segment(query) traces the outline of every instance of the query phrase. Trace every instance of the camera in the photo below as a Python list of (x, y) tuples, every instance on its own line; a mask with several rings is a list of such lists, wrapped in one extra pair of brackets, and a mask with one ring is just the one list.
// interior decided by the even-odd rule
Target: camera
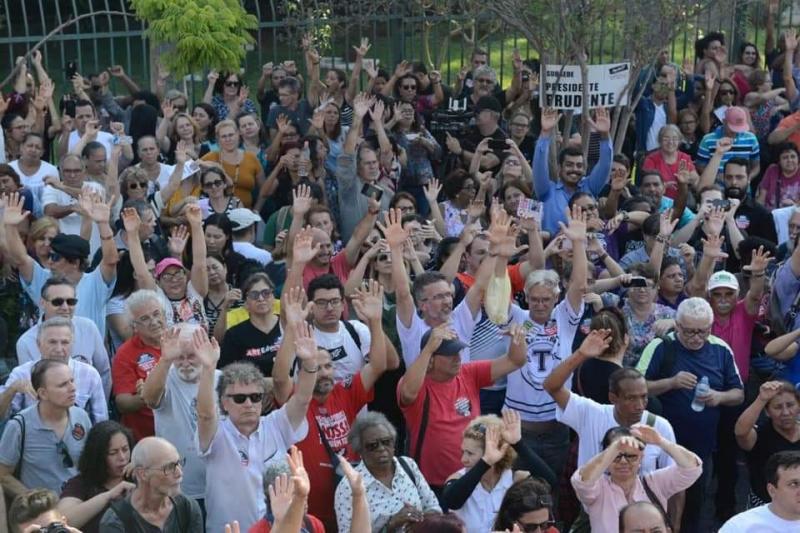
[(66, 525), (60, 522), (54, 522), (46, 526), (39, 529), (39, 533), (69, 533), (69, 530)]
[(429, 130), (434, 136), (443, 136), (447, 133), (455, 135), (463, 135), (467, 133), (470, 124), (474, 117), (474, 113), (466, 109), (466, 99), (456, 100), (450, 98), (447, 110), (440, 109), (433, 112), (430, 119)]

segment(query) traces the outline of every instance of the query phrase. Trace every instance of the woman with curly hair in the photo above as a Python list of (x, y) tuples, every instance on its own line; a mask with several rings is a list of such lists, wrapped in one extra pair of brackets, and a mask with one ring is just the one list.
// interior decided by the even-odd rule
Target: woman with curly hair
[(551, 488), (540, 478), (529, 478), (516, 482), (507, 490), (499, 509), (492, 530), (497, 531), (511, 531), (516, 526), (522, 531), (539, 531), (543, 533), (558, 533), (553, 518)]

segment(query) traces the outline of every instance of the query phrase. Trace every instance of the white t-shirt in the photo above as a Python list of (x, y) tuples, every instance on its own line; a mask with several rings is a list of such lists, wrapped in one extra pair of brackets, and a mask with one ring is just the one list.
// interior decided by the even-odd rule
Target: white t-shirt
[[(107, 161), (110, 160), (112, 148), (113, 148), (113, 135), (107, 132), (99, 131), (94, 141), (101, 143), (105, 148)], [(70, 134), (68, 142), (68, 151), (72, 151), (79, 141), (81, 137), (77, 130), (73, 130)]]
[[(198, 384), (187, 382), (180, 378), (175, 366), (171, 366), (168, 372), (164, 395), (157, 407), (153, 409), (155, 429), (155, 435), (163, 438), (174, 444), (180, 455), (186, 458), (186, 464), (182, 470), (183, 474), (181, 488), (184, 495), (194, 499), (202, 499), (205, 494), (205, 477), (206, 467), (205, 462), (201, 459), (197, 440), (194, 436), (197, 430), (197, 414), (196, 409)], [(221, 372), (216, 369), (215, 374), (215, 388)]]
[(659, 148), (658, 135), (661, 128), (667, 124), (666, 108), (666, 104), (655, 105), (655, 113), (652, 124), (647, 134), (646, 146), (646, 150), (649, 151)]
[(783, 519), (772, 512), (769, 507), (769, 503), (746, 511), (734, 516), (725, 523), (718, 532), (721, 533), (781, 533), (800, 532), (800, 520), (796, 520), (792, 521)]
[(208, 330), (208, 322), (205, 313), (204, 300), (194, 287), (191, 281), (188, 281), (187, 287), (184, 298), (180, 300), (170, 300), (159, 285), (156, 290), (161, 298), (163, 306), (166, 310), (167, 325), (172, 325), (180, 323), (184, 323), (196, 324)]
[(360, 350), (341, 320), (339, 323), (339, 328), (337, 332), (333, 333), (324, 332), (314, 327), (314, 334), (317, 345), (329, 351), (334, 365), (334, 379), (338, 382), (357, 374), (368, 360), (368, 356), (371, 346), (371, 337), (369, 329), (365, 324), (357, 320), (349, 320), (358, 336), (361, 346)]
[[(50, 186), (45, 186), (42, 196), (42, 203), (43, 209), (52, 204), (63, 207), (74, 205), (78, 204), (78, 199), (73, 197), (65, 192), (56, 189)], [(58, 219), (60, 233), (76, 235), (80, 235), (80, 231), (82, 219), (79, 213), (74, 212), (64, 217)], [(101, 245), (101, 242), (96, 224), (92, 222), (92, 230), (91, 237), (89, 241), (90, 247), (90, 256), (94, 255)], [(83, 190), (89, 188), (105, 197), (106, 189), (101, 185), (92, 181), (86, 180), (82, 185)]]
[(775, 226), (778, 240), (777, 244), (779, 245), (789, 241), (789, 233), (788, 228), (791, 217), (796, 208), (795, 206), (789, 206), (771, 210)]
[[(511, 307), (512, 323), (523, 324), (528, 330), (526, 339), (528, 344), (527, 361), (524, 366), (508, 375), (505, 404), (506, 407), (519, 411), (522, 420), (541, 422), (555, 420), (556, 403), (543, 387), (543, 383), (553, 369), (571, 354), (573, 340), (584, 311), (583, 301), (577, 311), (572, 310), (566, 298), (555, 306), (547, 323), (543, 325), (537, 324), (530, 319), (527, 311), (515, 306)], [(572, 375), (564, 385), (569, 389), (571, 385)]]
[(272, 257), (270, 252), (257, 247), (251, 243), (245, 242), (234, 242), (232, 244), (234, 251), (249, 259), (252, 259), (266, 266), (272, 262)]
[(19, 175), (23, 186), (28, 188), (34, 191), (38, 191), (45, 186), (44, 179), (48, 176), (53, 176), (57, 178), (60, 176), (59, 170), (53, 165), (45, 161), (41, 161), (40, 167), (34, 174), (28, 175), (23, 172), (20, 167), (19, 160), (15, 160), (9, 164)]
[[(406, 367), (409, 368), (418, 357), (421, 351), (421, 338), (431, 328), (419, 315), (415, 306), (410, 328), (404, 326), (398, 313), (396, 320), (397, 331), (401, 342), (402, 354)], [(481, 311), (474, 317), (465, 297), (453, 310), (450, 318), (453, 329), (458, 336), (460, 341), (469, 345), (476, 325), (481, 317)], [(459, 353), (463, 364), (470, 361), (469, 346)]]
[[(579, 435), (578, 464), (579, 468), (585, 464), (602, 451), (602, 439), (607, 431), (620, 425), (614, 417), (614, 406), (600, 404), (591, 399), (583, 397), (575, 393), (571, 393), (565, 410), (556, 409), (556, 416), (557, 420), (571, 427)], [(660, 447), (652, 445), (646, 445), (641, 468), (641, 474), (645, 474), (674, 464), (673, 459)], [(675, 439), (673, 428), (667, 420), (660, 416), (655, 415), (653, 426), (662, 437), (674, 443)], [(649, 413), (644, 411), (640, 422), (646, 425)]]
[(160, 190), (163, 190), (167, 185), (174, 169), (174, 166), (167, 165), (159, 162), (160, 167), (160, 171), (158, 176), (156, 180), (159, 186)]

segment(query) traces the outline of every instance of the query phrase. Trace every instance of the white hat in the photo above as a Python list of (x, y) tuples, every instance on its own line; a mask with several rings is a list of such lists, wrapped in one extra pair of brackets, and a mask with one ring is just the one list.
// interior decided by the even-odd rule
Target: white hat
[(228, 217), (231, 222), (233, 231), (238, 231), (243, 230), (256, 223), (261, 221), (261, 217), (249, 209), (245, 208), (238, 208), (230, 211)]
[(727, 271), (717, 271), (709, 279), (707, 288), (708, 293), (717, 288), (729, 288), (738, 292), (740, 289), (738, 281), (734, 274)]

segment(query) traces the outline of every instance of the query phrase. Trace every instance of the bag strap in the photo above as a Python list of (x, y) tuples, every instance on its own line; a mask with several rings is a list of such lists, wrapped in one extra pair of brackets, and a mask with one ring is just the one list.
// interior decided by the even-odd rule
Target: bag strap
[(18, 480), (20, 480), (21, 473), (23, 462), (23, 458), (25, 445), (26, 435), (26, 427), (25, 418), (18, 414), (12, 417), (12, 420), (14, 420), (19, 424), (20, 428), (20, 456), (14, 471), (14, 477)]
[(347, 331), (360, 352), (362, 348), (360, 338), (354, 326), (347, 320), (342, 320), (341, 322)]
[(671, 530), (671, 522), (665, 510), (660, 501), (650, 487), (647, 482), (644, 476), (641, 476), (640, 479), (641, 480), (646, 493), (648, 497), (651, 501), (658, 509), (661, 513), (669, 530)]
[(427, 393), (423, 404), (423, 409), (420, 427), (415, 450), (414, 457), (413, 457), (415, 461), (419, 466), (421, 457), (423, 444), (428, 423), (430, 403), (430, 397)]
[(111, 507), (122, 523), (125, 533), (144, 533), (139, 523), (135, 517), (133, 508), (128, 499), (121, 499), (112, 503)]
[(329, 456), (332, 466), (334, 470), (338, 467), (338, 454), (335, 453), (332, 448), (316, 417), (312, 415), (312, 416), (318, 429), (319, 436)]
[(674, 370), (676, 359), (676, 350), (675, 341), (667, 337), (663, 337), (662, 340), (664, 348), (664, 353), (662, 362), (660, 366), (660, 376), (665, 377), (671, 376)]
[(416, 486), (418, 485), (418, 481), (411, 468), (404, 458), (401, 456), (397, 458), (399, 464)]

